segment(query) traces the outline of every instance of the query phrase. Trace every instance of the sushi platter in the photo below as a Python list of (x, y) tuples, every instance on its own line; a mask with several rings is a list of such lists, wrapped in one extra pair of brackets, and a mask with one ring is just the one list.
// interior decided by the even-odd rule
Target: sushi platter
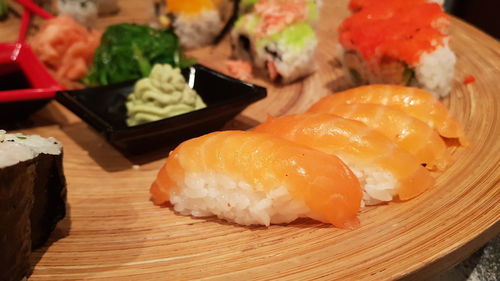
[[(300, 218), (291, 223), (267, 226), (243, 226), (221, 220), (215, 217), (202, 218), (180, 215), (170, 207), (158, 207), (151, 202), (149, 189), (169, 153), (169, 147), (156, 149), (143, 154), (127, 155), (118, 150), (103, 138), (97, 130), (55, 100), (30, 117), (30, 128), (22, 129), (22, 133), (56, 138), (63, 146), (63, 164), (67, 185), (67, 215), (57, 226), (46, 244), (32, 253), (31, 262), (34, 267), (29, 280), (192, 280), (196, 279), (227, 280), (234, 278), (245, 280), (425, 280), (453, 267), (500, 233), (500, 83), (500, 43), (476, 28), (452, 16), (451, 21), (451, 48), (458, 56), (451, 94), (442, 100), (450, 112), (463, 126), (470, 145), (449, 147), (453, 159), (445, 171), (431, 172), (437, 181), (431, 189), (411, 200), (363, 208), (359, 216), (362, 225), (352, 230), (341, 229), (306, 218)], [(267, 96), (252, 104), (224, 125), (225, 129), (247, 130), (265, 121), (268, 117), (305, 112), (313, 103), (332, 93), (351, 87), (336, 56), (337, 27), (349, 13), (346, 0), (326, 0), (321, 9), (321, 20), (317, 27), (318, 43), (316, 71), (308, 77), (287, 85), (279, 85), (259, 76), (252, 78), (248, 82), (267, 88)], [(116, 15), (99, 18), (96, 27), (103, 28), (111, 24), (126, 22), (144, 24), (148, 22), (152, 8), (141, 1), (119, 0), (120, 12)], [(222, 73), (227, 73), (224, 62), (231, 54), (231, 40), (226, 36), (218, 44), (186, 52), (199, 64)], [(15, 41), (20, 20), (12, 17), (0, 24), (0, 38), (4, 41)], [(474, 83), (463, 83), (470, 74), (475, 77)]]

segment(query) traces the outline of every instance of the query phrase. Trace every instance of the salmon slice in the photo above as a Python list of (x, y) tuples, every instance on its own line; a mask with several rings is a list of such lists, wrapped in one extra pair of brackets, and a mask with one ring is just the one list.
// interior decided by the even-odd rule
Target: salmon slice
[(312, 107), (309, 112), (325, 113), (334, 114), (345, 118), (359, 121), (383, 134), (390, 139), (395, 142), (402, 148), (412, 154), (421, 164), (425, 164), (427, 169), (434, 170), (444, 170), (450, 160), (450, 155), (446, 145), (442, 138), (430, 127), (424, 122), (417, 119), (394, 107), (375, 104), (336, 104), (329, 107)]
[(358, 121), (346, 119), (334, 115), (318, 113), (308, 113), (304, 114), (290, 115), (277, 118), (271, 118), (254, 129), (254, 131), (269, 133), (316, 149), (331, 154), (336, 155), (346, 162), (358, 177), (365, 192), (364, 201), (370, 205), (392, 200), (394, 195), (398, 195), (400, 200), (408, 200), (422, 193), (434, 184), (434, 180), (426, 169), (422, 167), (416, 159), (389, 139), (375, 130)]
[(269, 193), (284, 186), (294, 201), (304, 202), (310, 211), (310, 217), (330, 223), (339, 228), (352, 228), (359, 225), (358, 214), (361, 205), (362, 193), (358, 180), (349, 168), (337, 157), (267, 134), (239, 131), (226, 131), (213, 133), (183, 142), (174, 150), (170, 154), (165, 164), (160, 171), (150, 190), (154, 203), (160, 205), (165, 203), (181, 192), (188, 184), (186, 180), (190, 175), (203, 174), (220, 174), (225, 175), (237, 182), (243, 182), (247, 185), (251, 186), (253, 193)]
[(446, 138), (457, 138), (463, 146), (468, 144), (462, 125), (455, 119), (451, 117), (446, 107), (428, 92), (418, 88), (393, 85), (374, 84), (351, 89), (324, 97), (311, 107), (310, 111), (320, 112), (328, 110), (331, 107), (338, 104), (347, 104), (366, 103), (386, 105), (396, 107), (410, 115), (424, 122), (428, 125), (433, 128), (442, 136)]

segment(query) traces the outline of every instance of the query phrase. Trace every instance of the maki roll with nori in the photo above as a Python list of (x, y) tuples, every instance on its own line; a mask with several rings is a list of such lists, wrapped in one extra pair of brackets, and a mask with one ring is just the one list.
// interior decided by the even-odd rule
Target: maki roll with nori
[(7, 134), (0, 129), (0, 266), (0, 280), (17, 281), (27, 276), (30, 270), (30, 255), (32, 249), (42, 246), (47, 240), (56, 225), (66, 215), (66, 191), (65, 180), (62, 167), (62, 148), (58, 141), (52, 138), (43, 138), (39, 136), (27, 136), (20, 134)]
[[(33, 204), (33, 190), (35, 174), (35, 167), (32, 152), (24, 148), (20, 148), (13, 144), (5, 143), (0, 143), (0, 250), (0, 280), (11, 281), (18, 281), (27, 276), (30, 269), (31, 239), (30, 215)], [(17, 154), (15, 157), (6, 156), (7, 153)]]
[(257, 70), (264, 71), (270, 80), (285, 83), (289, 83), (312, 73), (315, 69), (315, 55), (317, 47), (317, 37), (313, 26), (318, 19), (317, 1), (300, 0), (289, 1), (273, 0), (263, 0), (256, 3), (253, 12), (243, 15), (237, 20), (231, 33), (233, 56), (251, 62)]
[(453, 80), (456, 58), (449, 46), (449, 19), (438, 1), (424, 0), (351, 0), (349, 7), (353, 12), (350, 17), (346, 18), (339, 28), (339, 54), (347, 75), (355, 85), (374, 84), (393, 84), (418, 87), (433, 93), (437, 97), (443, 97), (449, 94)]
[(33, 192), (34, 198), (34, 202), (30, 217), (31, 223), (32, 248), (35, 249), (42, 246), (47, 240), (59, 221), (65, 217), (66, 211), (66, 182), (63, 170), (62, 156), (63, 156), (61, 144), (55, 138), (43, 138), (39, 136), (26, 136), (16, 134), (12, 135), (8, 135), (6, 139), (10, 140), (18, 139), (17, 143), (20, 143), (25, 146), (30, 148), (37, 155), (34, 187)]

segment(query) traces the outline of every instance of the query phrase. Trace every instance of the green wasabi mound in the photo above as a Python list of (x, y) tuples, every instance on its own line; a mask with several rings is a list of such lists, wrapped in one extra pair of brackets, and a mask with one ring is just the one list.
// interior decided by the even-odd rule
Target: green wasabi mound
[(155, 121), (200, 109), (205, 108), (206, 105), (196, 91), (189, 87), (181, 73), (179, 68), (174, 68), (168, 64), (155, 64), (149, 76), (138, 81), (135, 85), (134, 92), (129, 95), (126, 104), (128, 114), (127, 123), (129, 126), (133, 126)]

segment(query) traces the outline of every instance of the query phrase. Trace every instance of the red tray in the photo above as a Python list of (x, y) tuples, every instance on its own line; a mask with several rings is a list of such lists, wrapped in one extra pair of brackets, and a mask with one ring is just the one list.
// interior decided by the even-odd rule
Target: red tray
[(48, 72), (43, 64), (38, 59), (26, 43), (16, 42), (18, 43), (4, 43), (0, 44), (0, 77), (15, 71), (21, 71), (24, 75), (29, 84), (29, 88), (0, 91), (0, 103), (34, 100), (45, 99), (50, 99), (55, 97), (55, 92), (62, 89), (62, 88)]

